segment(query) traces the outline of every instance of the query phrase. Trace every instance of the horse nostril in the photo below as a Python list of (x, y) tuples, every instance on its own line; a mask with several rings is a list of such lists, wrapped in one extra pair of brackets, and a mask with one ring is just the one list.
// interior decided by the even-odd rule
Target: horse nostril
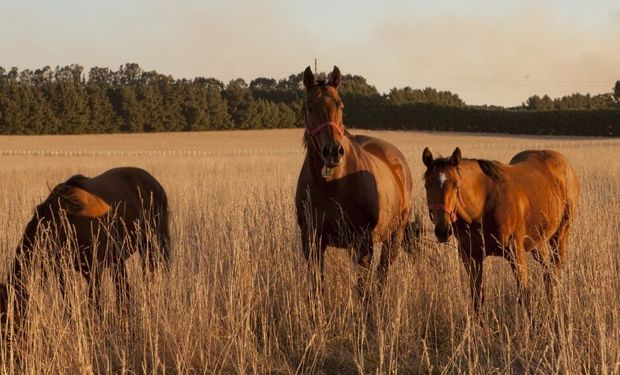
[(343, 156), (344, 154), (344, 149), (342, 145), (338, 143), (337, 150), (339, 156)]
[(324, 157), (329, 157), (330, 153), (330, 151), (328, 147), (323, 147), (321, 151), (321, 155)]
[(440, 227), (436, 227), (435, 230), (435, 235), (438, 237), (444, 237), (444, 234)]

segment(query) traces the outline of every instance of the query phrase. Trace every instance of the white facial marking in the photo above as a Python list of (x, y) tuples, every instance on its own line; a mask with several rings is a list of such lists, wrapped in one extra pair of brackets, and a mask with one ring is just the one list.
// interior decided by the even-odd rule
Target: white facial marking
[(446, 175), (444, 175), (446, 174), (442, 172), (439, 174), (440, 188), (443, 188), (443, 185), (447, 179)]

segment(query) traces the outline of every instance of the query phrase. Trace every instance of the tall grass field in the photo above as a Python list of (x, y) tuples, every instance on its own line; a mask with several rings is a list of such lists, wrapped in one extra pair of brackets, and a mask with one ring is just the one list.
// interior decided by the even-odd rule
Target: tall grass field
[(140, 166), (154, 175), (167, 190), (171, 213), (172, 260), (168, 271), (159, 270), (144, 278), (138, 256), (129, 260), (130, 304), (126, 313), (117, 310), (111, 276), (105, 275), (103, 306), (101, 313), (90, 307), (86, 282), (68, 268), (65, 297), (54, 280), (31, 281), (29, 312), (21, 335), (0, 335), (0, 372), (9, 374), (86, 373), (380, 374), (455, 373), (620, 373), (620, 140), (606, 139), (519, 137), (441, 133), (355, 131), (384, 138), (402, 149), (414, 176), (414, 210), (426, 229), (431, 229), (422, 181), (422, 150), (428, 145), (433, 152), (448, 155), (459, 145), (465, 157), (494, 159), (506, 162), (520, 150), (547, 148), (562, 152), (576, 168), (581, 184), (581, 203), (570, 234), (567, 261), (558, 280), (556, 299), (550, 304), (545, 297), (541, 267), (531, 258), (529, 262), (534, 301), (530, 316), (517, 302), (516, 284), (507, 260), (487, 258), (484, 279), (486, 298), (479, 320), (473, 316), (466, 274), (456, 251), (456, 243), (437, 244), (431, 230), (427, 230), (412, 253), (401, 252), (390, 271), (386, 291), (375, 303), (378, 312), (371, 328), (353, 287), (358, 270), (346, 248), (327, 250), (324, 292), (319, 301), (313, 298), (297, 226), (293, 197), (304, 154), (301, 129), (285, 130), (174, 134), (0, 137), (0, 282), (6, 280), (17, 245), (36, 205), (44, 200), (52, 187), (78, 173), (93, 177), (115, 166)]

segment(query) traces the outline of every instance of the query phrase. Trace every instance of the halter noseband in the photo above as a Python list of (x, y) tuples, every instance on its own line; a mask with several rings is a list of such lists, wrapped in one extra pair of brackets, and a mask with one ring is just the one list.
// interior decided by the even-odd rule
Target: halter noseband
[(310, 137), (316, 148), (318, 149), (315, 138), (315, 136), (325, 128), (328, 127), (332, 127), (336, 129), (340, 136), (344, 136), (345, 132), (344, 127), (337, 124), (336, 122), (330, 121), (325, 122), (313, 129), (309, 129), (307, 125), (307, 120), (306, 122), (305, 131)]
[[(453, 210), (443, 204), (428, 204), (428, 207), (431, 219), (434, 223), (434, 218), (431, 210), (435, 209), (444, 211), (450, 215), (451, 224), (457, 221), (457, 208), (456, 204)], [(457, 196), (462, 207), (464, 208), (466, 207), (463, 200), (461, 193), (460, 188), (457, 188)]]

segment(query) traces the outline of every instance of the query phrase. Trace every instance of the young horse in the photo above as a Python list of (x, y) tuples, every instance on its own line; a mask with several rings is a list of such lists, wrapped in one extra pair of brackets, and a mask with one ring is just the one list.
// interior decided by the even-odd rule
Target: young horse
[[(304, 255), (309, 263), (311, 272), (316, 276), (316, 264), (321, 268), (316, 282), (322, 281), (325, 248), (329, 246), (354, 249), (358, 264), (367, 269), (371, 266), (374, 243), (383, 243), (379, 267), (380, 287), (385, 283), (388, 268), (403, 238), (411, 213), (412, 180), (410, 171), (404, 156), (395, 146), (376, 138), (365, 136), (353, 136), (345, 130), (343, 123), (343, 105), (337, 91), (341, 78), (340, 71), (335, 66), (328, 82), (317, 83), (309, 66), (304, 73), (303, 81), (306, 89), (306, 99), (304, 104), (306, 156), (298, 179), (295, 201)], [(364, 295), (364, 280), (360, 276), (358, 283), (360, 295)]]
[(516, 277), (520, 300), (527, 305), (529, 298), (526, 253), (531, 251), (545, 269), (544, 279), (548, 298), (552, 299), (552, 271), (557, 276), (566, 253), (566, 244), (569, 228), (576, 212), (579, 198), (579, 182), (574, 170), (560, 153), (548, 150), (522, 151), (512, 158), (509, 165), (494, 161), (470, 159), (461, 159), (461, 151), (457, 147), (450, 158), (435, 159), (427, 147), (423, 153), (423, 161), (427, 168), (424, 176), (429, 212), (435, 226), (435, 234), (439, 242), (446, 242), (453, 231), (458, 241), (460, 256), (469, 274), (474, 308), (476, 313), (483, 301), (482, 279), (484, 258), (489, 255), (502, 256), (509, 260)]
[[(64, 294), (64, 281), (60, 265), (63, 260), (68, 261), (79, 271), (88, 282), (91, 297), (97, 302), (102, 267), (114, 267), (113, 274), (119, 303), (128, 296), (125, 260), (138, 248), (146, 269), (156, 266), (159, 256), (167, 262), (169, 258), (168, 209), (167, 198), (164, 189), (155, 178), (142, 169), (125, 167), (113, 169), (93, 178), (77, 175), (56, 186), (45, 201), (37, 206), (33, 217), (27, 225), (10, 272), (8, 284), (0, 284), (0, 312), (4, 319), (8, 309), (8, 288), (15, 290), (17, 315), (22, 317), (25, 312), (28, 296), (24, 271), (29, 269), (33, 263), (37, 247), (45, 252), (39, 254), (51, 260), (52, 267), (57, 270), (61, 287)], [(52, 244), (48, 247), (34, 246), (42, 238), (48, 235)], [(156, 244), (150, 244), (148, 239), (151, 234), (155, 238)]]

